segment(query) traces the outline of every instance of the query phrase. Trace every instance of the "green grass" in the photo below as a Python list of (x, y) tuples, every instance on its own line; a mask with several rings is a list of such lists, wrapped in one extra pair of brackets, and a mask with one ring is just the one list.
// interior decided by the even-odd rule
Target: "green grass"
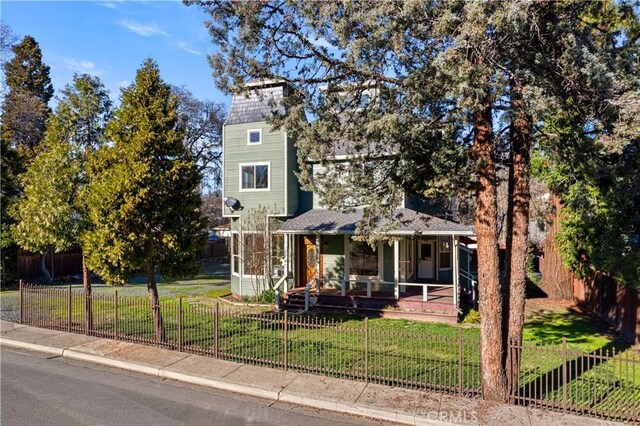
[(579, 347), (581, 349), (587, 351), (595, 350), (606, 346), (611, 342), (611, 338), (600, 333), (597, 323), (589, 316), (569, 310), (544, 310), (534, 312), (529, 315), (525, 324), (524, 333), (524, 339), (528, 341), (537, 342), (544, 342), (548, 344), (560, 345), (564, 336), (568, 344)]
[[(375, 318), (365, 321), (363, 317), (344, 315), (311, 314), (303, 316), (291, 316), (287, 329), (287, 365), (289, 369), (323, 374), (337, 377), (363, 379), (366, 374), (371, 382), (416, 388), (457, 390), (461, 383), (468, 394), (477, 394), (480, 388), (479, 331), (478, 327)], [(536, 398), (560, 404), (565, 393), (569, 403), (597, 412), (616, 409), (622, 417), (625, 411), (633, 412), (629, 401), (640, 401), (640, 354), (600, 333), (599, 325), (590, 318), (569, 309), (539, 309), (528, 311), (525, 332), (526, 345), (522, 355), (519, 381), (523, 394), (531, 396), (534, 382), (537, 389)], [(235, 312), (222, 305), (219, 320), (218, 356), (229, 360), (283, 368), (285, 359), (284, 328), (281, 316), (273, 313), (249, 314)], [(214, 354), (214, 307), (202, 305), (197, 298), (190, 297), (182, 301), (183, 349), (190, 352)], [(156, 340), (150, 306), (146, 297), (120, 297), (118, 305), (118, 334), (134, 341), (152, 342)], [(112, 337), (115, 330), (113, 294), (97, 295), (92, 305), (95, 330)], [(174, 296), (161, 298), (167, 345), (176, 348), (178, 339), (178, 303)], [(62, 289), (56, 297), (41, 300), (40, 304), (51, 320), (59, 322), (61, 328), (66, 327), (67, 309), (65, 293)], [(73, 298), (74, 322), (82, 332), (84, 300), (79, 296)], [(222, 295), (226, 289), (203, 290), (193, 285), (191, 294)], [(616, 358), (606, 361), (591, 361), (590, 354), (612, 354), (615, 349)], [(564, 365), (576, 373), (568, 373), (569, 382), (563, 388), (561, 380)], [(638, 363), (634, 371), (621, 362), (628, 357), (634, 357)], [(368, 328), (367, 359), (364, 354), (365, 323)], [(463, 373), (460, 378), (460, 337), (462, 337)], [(568, 351), (565, 358), (562, 353), (562, 337), (566, 337)]]

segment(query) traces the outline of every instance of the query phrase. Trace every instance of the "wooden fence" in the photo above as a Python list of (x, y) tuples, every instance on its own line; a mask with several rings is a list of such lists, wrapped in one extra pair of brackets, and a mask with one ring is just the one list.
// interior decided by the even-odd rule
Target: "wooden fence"
[[(82, 253), (78, 250), (72, 250), (59, 253), (52, 253), (51, 251), (45, 255), (45, 263), (50, 272), (56, 277), (67, 275), (78, 275), (82, 273)], [(40, 265), (40, 255), (21, 250), (18, 253), (18, 274), (19, 278), (25, 279), (29, 280), (39, 278), (43, 276)]]
[(601, 274), (597, 274), (590, 278), (581, 280), (575, 279), (573, 283), (573, 295), (579, 305), (603, 319), (612, 326), (628, 341), (632, 343), (640, 343), (640, 294), (637, 290), (618, 282), (612, 278)]
[(229, 253), (227, 245), (226, 240), (221, 240), (217, 241), (207, 241), (203, 246), (200, 253), (200, 259), (202, 260), (216, 258), (221, 258), (228, 257)]
[[(45, 263), (50, 272), (56, 278), (71, 275), (82, 275), (82, 254), (79, 249), (56, 253), (48, 252), (45, 256)], [(32, 280), (43, 277), (40, 265), (40, 255), (25, 251), (21, 249), (18, 253), (18, 277), (25, 280)], [(226, 241), (223, 240), (219, 241), (206, 241), (199, 254), (200, 260), (205, 260), (217, 258), (224, 258), (228, 256), (228, 250)]]

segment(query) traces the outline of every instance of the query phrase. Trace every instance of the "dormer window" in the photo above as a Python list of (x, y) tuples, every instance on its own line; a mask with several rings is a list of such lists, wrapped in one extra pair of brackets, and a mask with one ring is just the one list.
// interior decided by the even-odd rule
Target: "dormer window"
[(257, 145), (262, 144), (262, 130), (260, 129), (255, 129), (253, 130), (248, 130), (247, 133), (247, 144), (250, 145)]

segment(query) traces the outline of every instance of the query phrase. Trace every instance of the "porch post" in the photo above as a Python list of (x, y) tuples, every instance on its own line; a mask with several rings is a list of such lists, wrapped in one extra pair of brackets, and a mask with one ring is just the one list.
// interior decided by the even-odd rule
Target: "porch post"
[(346, 296), (347, 288), (349, 281), (350, 262), (349, 249), (349, 236), (345, 234), (344, 239), (344, 264), (343, 279), (341, 283), (341, 296)]
[(317, 255), (316, 258), (316, 295), (320, 296), (320, 284), (322, 278), (320, 274), (321, 269), (321, 251), (322, 245), (321, 240), (322, 238), (320, 234), (318, 234), (316, 240), (316, 251)]
[(295, 237), (290, 234), (285, 234), (285, 238), (284, 242), (285, 246), (284, 248), (285, 256), (285, 269), (284, 273), (287, 278), (284, 283), (283, 293), (287, 295), (288, 289), (288, 279), (290, 272), (292, 276), (295, 284), (296, 275), (295, 274), (295, 268), (293, 256), (293, 250), (292, 241)]
[(400, 243), (398, 238), (394, 242), (394, 297), (397, 301), (399, 298), (399, 292), (400, 270), (400, 264), (399, 266), (400, 258), (400, 250), (399, 245)]
[(459, 237), (455, 235), (452, 235), (452, 243), (453, 241), (452, 254), (453, 280), (453, 297), (454, 305), (458, 308), (458, 298), (459, 276), (459, 252), (458, 254), (459, 246)]

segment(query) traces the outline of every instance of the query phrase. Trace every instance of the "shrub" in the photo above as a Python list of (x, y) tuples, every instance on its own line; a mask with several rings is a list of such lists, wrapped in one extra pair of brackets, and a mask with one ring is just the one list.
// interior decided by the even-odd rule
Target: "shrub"
[(467, 312), (462, 322), (464, 324), (479, 324), (480, 322), (480, 314), (478, 310), (472, 309)]

